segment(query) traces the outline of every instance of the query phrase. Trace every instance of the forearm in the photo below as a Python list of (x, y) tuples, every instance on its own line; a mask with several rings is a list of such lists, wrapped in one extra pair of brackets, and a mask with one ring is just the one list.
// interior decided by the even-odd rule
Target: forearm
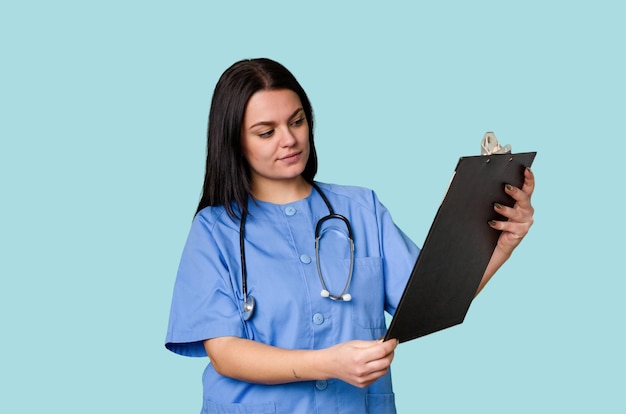
[(494, 275), (497, 271), (504, 263), (504, 262), (510, 258), (512, 252), (507, 252), (499, 246), (497, 246), (494, 251), (491, 257), (486, 269), (480, 282), (477, 290), (475, 295), (478, 295), (480, 292)]
[(288, 350), (237, 337), (221, 337), (205, 341), (205, 348), (216, 371), (222, 375), (248, 382), (267, 384), (275, 384), (310, 380), (329, 379), (329, 374), (325, 368), (327, 364), (324, 355), (325, 350)]

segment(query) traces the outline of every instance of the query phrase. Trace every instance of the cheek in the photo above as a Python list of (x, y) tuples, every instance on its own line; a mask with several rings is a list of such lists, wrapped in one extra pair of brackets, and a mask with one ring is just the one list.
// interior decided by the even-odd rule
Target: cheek
[(310, 153), (310, 143), (308, 134), (308, 132), (304, 138), (303, 145), (304, 148), (306, 148), (307, 153)]
[(271, 150), (268, 145), (244, 145), (242, 148), (243, 155), (250, 164), (257, 162), (261, 162), (267, 159), (271, 154)]
[(300, 147), (303, 148), (307, 148), (307, 150), (310, 146), (309, 139), (309, 129), (307, 128), (303, 128), (302, 130), (298, 131), (297, 135)]
[(244, 135), (241, 140), (241, 150), (243, 157), (247, 160), (251, 160), (249, 159), (254, 158), (254, 155), (257, 150), (256, 150), (252, 140), (249, 139)]

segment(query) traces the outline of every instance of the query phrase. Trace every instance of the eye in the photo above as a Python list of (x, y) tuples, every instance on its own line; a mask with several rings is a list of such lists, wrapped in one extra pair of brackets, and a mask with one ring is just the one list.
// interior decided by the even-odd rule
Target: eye
[(259, 137), (264, 138), (268, 138), (272, 136), (274, 132), (274, 129), (272, 129), (258, 134)]
[(303, 115), (292, 122), (292, 126), (300, 126), (304, 123), (305, 119), (305, 118)]

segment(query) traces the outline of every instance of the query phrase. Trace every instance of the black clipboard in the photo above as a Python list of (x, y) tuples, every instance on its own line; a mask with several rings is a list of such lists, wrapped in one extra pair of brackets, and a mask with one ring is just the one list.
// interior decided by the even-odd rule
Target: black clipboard
[(445, 197), (438, 210), (411, 274), (384, 340), (395, 338), (402, 343), (462, 323), (466, 315), (497, 242), (500, 232), (491, 228), (487, 223), (493, 219), (503, 219), (492, 209), (495, 202), (512, 207), (515, 201), (503, 191), (506, 183), (522, 188), (524, 168), (531, 166), (537, 152), (514, 154), (496, 154), (460, 158)]

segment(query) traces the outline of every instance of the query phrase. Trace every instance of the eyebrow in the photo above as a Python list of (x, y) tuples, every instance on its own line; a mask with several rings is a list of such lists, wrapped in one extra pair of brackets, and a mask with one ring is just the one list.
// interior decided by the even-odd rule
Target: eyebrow
[[(258, 126), (273, 125), (274, 123), (275, 122), (267, 121), (260, 121), (250, 126), (249, 129), (252, 129)], [(301, 112), (304, 112), (303, 108), (301, 107), (297, 109), (287, 118), (290, 120), (292, 119)]]

